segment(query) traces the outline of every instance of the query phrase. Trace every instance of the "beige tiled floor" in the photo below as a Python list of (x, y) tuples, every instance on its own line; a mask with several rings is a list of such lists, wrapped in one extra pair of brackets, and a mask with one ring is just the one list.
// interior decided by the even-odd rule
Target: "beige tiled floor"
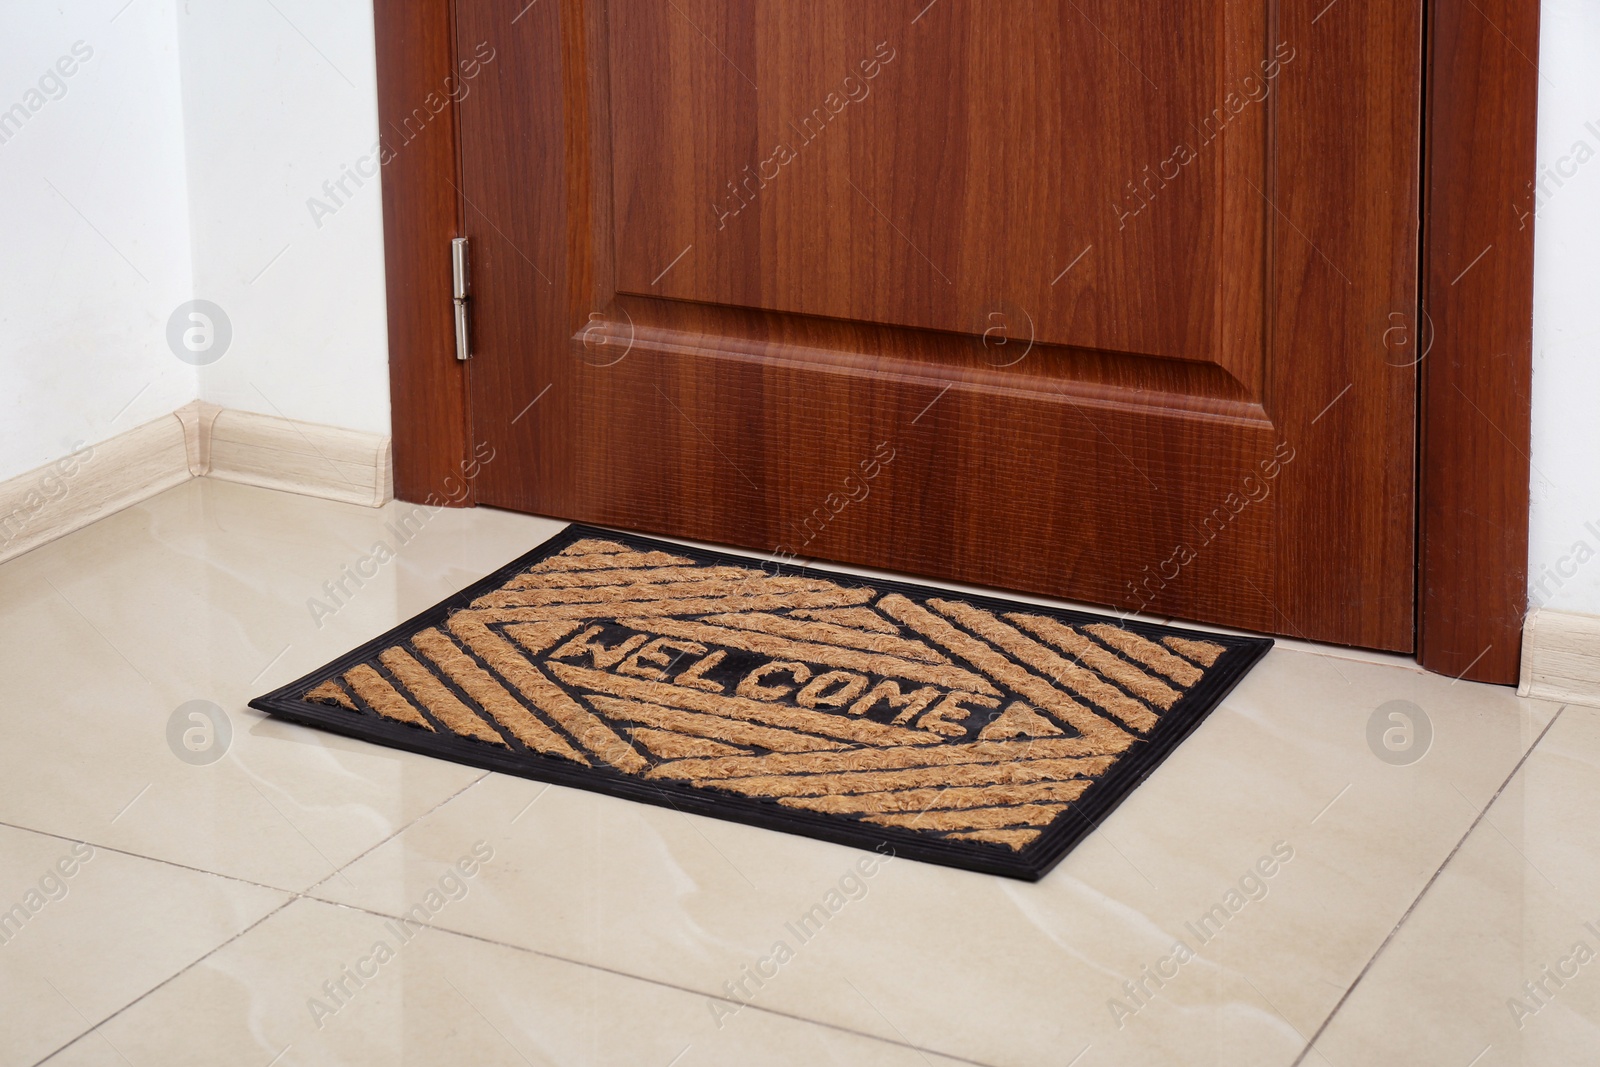
[[(306, 603), (383, 538), (403, 504), (376, 511), (199, 480), (0, 567), (0, 644), (6, 664), (6, 743), (0, 747), (0, 905), (45, 901), (0, 948), (0, 1063), (275, 1064), (485, 1063), (694, 1065), (789, 1063), (1177, 1064), (1582, 1063), (1600, 1043), (1600, 712), (1518, 700), (1510, 691), (1426, 675), (1404, 661), (1297, 646), (1276, 648), (1184, 745), (1051, 875), (1033, 885), (896, 860), (878, 867), (820, 932), (802, 944), (785, 925), (839, 884), (862, 852), (438, 762), (264, 719), (244, 703), (389, 627), (540, 542), (560, 524), (488, 510), (438, 513), (332, 616), (316, 621)], [(1403, 766), (1378, 758), (1367, 739), (1372, 713), (1395, 699), (1421, 707), (1433, 725), (1426, 756)], [(169, 719), (197, 698), (224, 708), (232, 738), (216, 763), (186, 763), (168, 744)], [(474, 848), (490, 856), (413, 937), (401, 938), (393, 925)], [(795, 953), (736, 1013), (726, 990), (782, 939)], [(1233, 892), (1234, 911), (1202, 941), (1190, 927)], [(74, 849), (90, 853), (69, 878), (45, 880)], [(1180, 938), (1190, 959), (1169, 961)]]

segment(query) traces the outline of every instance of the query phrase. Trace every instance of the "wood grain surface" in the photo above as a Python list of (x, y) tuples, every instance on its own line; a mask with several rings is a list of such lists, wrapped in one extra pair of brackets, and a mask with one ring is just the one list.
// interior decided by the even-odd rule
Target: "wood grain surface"
[[(814, 558), (847, 561), (1329, 641), (1409, 651), (1413, 638), (1416, 370), (1394, 366), (1384, 331), (1417, 303), (1421, 9), (1307, 11), (1298, 6), (1214, 0), (1177, 13), (1162, 5), (1019, 3), (1004, 5), (811, 2), (768, 6), (711, 1), (569, 0), (534, 7), (474, 0), (459, 5), (459, 40), (494, 42), (499, 57), (461, 106), (462, 183), (475, 210), (477, 353), (471, 372), (474, 435), (496, 449), (477, 481), (480, 502)], [(773, 151), (820, 106), (829, 121), (782, 165)]]
[(1527, 586), (1532, 340), (1533, 219), (1537, 113), (1539, 4), (1478, 0), (1473, 4), (1435, 3), (1432, 10), (1426, 185), (1428, 216), (1424, 269), (1423, 392), (1419, 575), (1419, 657), (1425, 667), (1443, 674), (1508, 684), (1518, 677)]
[(450, 94), (461, 95), (451, 5), (410, 0), (374, 0), (387, 298), (395, 493), (404, 500), (471, 504), (471, 479), (463, 479), (463, 465), (474, 452), (469, 438), (466, 369), (455, 360), (449, 245), (460, 232), (456, 114)]

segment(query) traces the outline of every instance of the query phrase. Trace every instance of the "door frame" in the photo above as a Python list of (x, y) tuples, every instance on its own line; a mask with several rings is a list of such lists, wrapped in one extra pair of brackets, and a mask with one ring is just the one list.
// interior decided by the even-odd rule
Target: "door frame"
[[(1485, 682), (1515, 684), (1520, 664), (1528, 556), (1534, 197), (1537, 128), (1539, 4), (1506, 0), (1425, 0), (1421, 229), (1419, 237), (1419, 309), (1385, 335), (1397, 360), (1414, 359), (1420, 375), (1417, 474), (1416, 658), (1428, 671)], [(374, 0), (382, 179), (395, 494), (402, 500), (441, 506), (473, 504), (472, 473), (476, 471), (466, 367), (455, 359), (450, 240), (473, 229), (474, 209), (461, 191), (456, 97), (468, 74), (457, 70), (454, 0)]]

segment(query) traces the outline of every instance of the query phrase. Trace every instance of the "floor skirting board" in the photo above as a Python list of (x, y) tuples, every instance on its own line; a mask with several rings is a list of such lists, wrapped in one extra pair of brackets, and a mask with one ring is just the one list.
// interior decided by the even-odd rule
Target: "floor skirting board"
[(1590, 706), (1600, 706), (1600, 616), (1541, 609), (1530, 613), (1525, 622), (1519, 695)]
[(0, 483), (0, 561), (13, 558), (190, 479), (182, 427), (170, 414), (93, 445), (79, 444), (68, 456)]
[(197, 402), (212, 413), (208, 432), (197, 433), (207, 464), (204, 473), (210, 477), (379, 508), (392, 498), (390, 437), (230, 409)]
[(79, 445), (68, 456), (0, 483), (0, 563), (196, 477), (210, 477), (378, 508), (392, 498), (390, 437), (219, 407), (196, 400), (177, 411), (92, 445)]

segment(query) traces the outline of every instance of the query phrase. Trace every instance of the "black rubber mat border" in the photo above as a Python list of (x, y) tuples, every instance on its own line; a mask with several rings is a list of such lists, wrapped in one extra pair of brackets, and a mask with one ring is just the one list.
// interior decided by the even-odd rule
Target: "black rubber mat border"
[[(473, 767), (665, 807), (941, 865), (1031, 881), (1041, 879), (1161, 765), (1275, 643), (1271, 639), (1205, 632), (897, 581), (774, 562), (574, 523), (532, 550), (430, 608), (312, 672), (251, 701), (248, 706), (288, 721)], [(931, 597), (957, 599), (991, 611), (1025, 610), (1073, 625), (1110, 623), (1155, 640), (1171, 635), (1223, 645), (1227, 651), (1161, 718), (1151, 734), (1120, 759), (1034, 841), (1020, 851), (989, 843), (934, 839), (916, 831), (867, 824), (844, 816), (787, 809), (773, 801), (716, 792), (707, 788), (646, 781), (603, 766), (585, 767), (534, 753), (509, 752), (468, 739), (431, 733), (369, 713), (303, 701), (297, 696), (422, 629), (442, 623), (451, 614), (532, 565), (582, 539), (599, 537), (645, 551), (665, 551), (715, 565), (765, 568), (771, 575), (810, 577), (908, 595), (920, 603)]]

